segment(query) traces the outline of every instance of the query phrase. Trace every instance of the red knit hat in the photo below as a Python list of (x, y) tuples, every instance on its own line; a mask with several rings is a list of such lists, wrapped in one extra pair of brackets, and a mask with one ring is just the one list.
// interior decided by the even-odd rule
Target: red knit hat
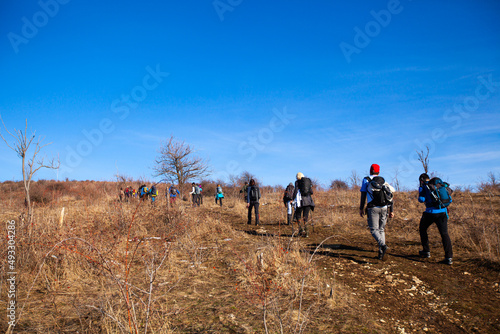
[(378, 174), (380, 171), (380, 166), (377, 164), (372, 164), (370, 168), (370, 174)]

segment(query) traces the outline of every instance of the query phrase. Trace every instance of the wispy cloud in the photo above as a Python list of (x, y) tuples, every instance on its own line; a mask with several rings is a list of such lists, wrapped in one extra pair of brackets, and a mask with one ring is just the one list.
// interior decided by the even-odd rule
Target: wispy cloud
[(466, 162), (471, 161), (475, 163), (479, 162), (495, 160), (500, 158), (500, 151), (490, 151), (486, 152), (466, 153), (459, 153), (435, 158), (432, 160), (440, 161), (445, 160), (449, 161), (462, 162)]

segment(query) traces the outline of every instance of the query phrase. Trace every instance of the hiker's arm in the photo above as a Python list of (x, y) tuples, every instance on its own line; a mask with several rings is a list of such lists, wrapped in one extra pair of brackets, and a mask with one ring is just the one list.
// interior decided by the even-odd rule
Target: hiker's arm
[(419, 187), (419, 195), (418, 200), (420, 203), (424, 203), (425, 201), (425, 192), (423, 187), (421, 187), (423, 186)]
[(361, 197), (359, 211), (361, 217), (364, 217), (364, 208), (366, 201), (367, 193), (365, 192), (361, 192)]

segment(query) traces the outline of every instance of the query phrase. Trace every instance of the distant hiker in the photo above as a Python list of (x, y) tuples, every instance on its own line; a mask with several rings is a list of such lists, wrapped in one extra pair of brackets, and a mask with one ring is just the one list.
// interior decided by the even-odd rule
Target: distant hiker
[(138, 192), (139, 198), (144, 201), (146, 200), (149, 195), (150, 189), (145, 185), (144, 184), (139, 187)]
[(170, 198), (170, 204), (173, 205), (176, 203), (177, 195), (180, 195), (180, 193), (178, 189), (172, 184), (168, 189), (168, 191), (166, 195)]
[(202, 191), (203, 191), (201, 184), (198, 184), (199, 191), (198, 198), (198, 205), (202, 205), (203, 203), (203, 195)]
[(293, 196), (295, 188), (293, 184), (289, 183), (284, 192), (283, 200), (284, 204), (287, 209), (287, 225), (293, 224), (292, 223), (292, 213), (293, 215), (292, 208)]
[(122, 202), (125, 194), (123, 188), (120, 188), (119, 195), (119, 201)]
[(246, 202), (248, 201), (247, 194), (248, 196), (248, 182), (244, 182), (244, 185), (240, 191), (240, 193), (243, 193), (245, 203)]
[(430, 254), (429, 240), (427, 231), (430, 226), (435, 223), (440, 233), (445, 254), (445, 258), (441, 263), (451, 265), (453, 256), (452, 246), (448, 231), (448, 205), (452, 202), (451, 195), (452, 191), (447, 183), (436, 177), (431, 179), (426, 173), (422, 173), (419, 178), (420, 187), (418, 201), (421, 203), (425, 203), (426, 209), (421, 218), (419, 228), (421, 242), (423, 250), (419, 251), (420, 257), (429, 258)]
[(135, 199), (137, 196), (137, 192), (135, 188), (133, 188), (132, 191), (132, 195)]
[(216, 190), (215, 199), (215, 203), (216, 205), (219, 199), (220, 205), (222, 208), (222, 200), (224, 197), (224, 196), (221, 185), (219, 184), (218, 183)]
[[(298, 229), (299, 227), (298, 235), (304, 237), (308, 237), (308, 229), (307, 224), (309, 216), (310, 211), (314, 211), (315, 204), (311, 196), (313, 194), (312, 183), (309, 177), (304, 177), (303, 173), (299, 172), (296, 176), (296, 180), (294, 188), (293, 198), (295, 202), (295, 206), (296, 210), (295, 217), (298, 223)], [(303, 214), (303, 220), (301, 217)]]
[(372, 235), (378, 244), (379, 248), (378, 255), (378, 259), (383, 260), (388, 249), (385, 238), (385, 228), (388, 216), (390, 218), (394, 217), (393, 208), (393, 193), (395, 190), (392, 186), (387, 183), (383, 177), (379, 176), (380, 170), (380, 166), (376, 164), (372, 164), (370, 168), (370, 175), (364, 178), (360, 189), (361, 197), (359, 211), (360, 216), (364, 218), (365, 210), (365, 202), (367, 202), (366, 210), (368, 226)]
[(128, 202), (130, 197), (130, 188), (131, 187), (127, 186), (124, 191), (125, 197), (125, 201)]
[(150, 195), (152, 204), (154, 204), (157, 196), (158, 195), (158, 191), (155, 185), (152, 185), (150, 189)]
[(192, 185), (192, 191), (189, 193), (192, 195), (192, 199), (193, 207), (198, 206), (200, 205), (199, 198), (200, 193), (200, 189), (198, 185), (193, 182)]
[(255, 225), (259, 225), (260, 220), (259, 209), (259, 201), (261, 197), (260, 189), (259, 188), (256, 184), (255, 180), (251, 179), (250, 182), (249, 186), (247, 188), (247, 197), (246, 195), (247, 201), (248, 215), (247, 224), (251, 224), (252, 218), (252, 208), (254, 208), (255, 214)]

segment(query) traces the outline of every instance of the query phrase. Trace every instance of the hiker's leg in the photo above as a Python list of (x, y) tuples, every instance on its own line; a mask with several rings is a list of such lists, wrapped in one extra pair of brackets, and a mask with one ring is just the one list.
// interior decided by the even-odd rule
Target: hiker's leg
[(428, 235), (427, 231), (429, 227), (433, 222), (433, 214), (432, 214), (425, 212), (422, 215), (420, 222), (419, 229), (422, 247), (424, 252), (430, 252), (429, 242)]
[(300, 234), (302, 230), (301, 221), (302, 211), (302, 207), (297, 207), (295, 210), (295, 218), (294, 218), (297, 223), (299, 231), (298, 233)]
[(221, 208), (223, 204), (222, 205), (223, 198), (221, 198), (219, 199), (220, 203)]
[(371, 208), (367, 208), (367, 220), (371, 235), (372, 235), (380, 247), (384, 245), (384, 244), (381, 238), (379, 225), (380, 221), (381, 209), (380, 207), (375, 207)]
[(446, 213), (438, 213), (440, 214), (436, 214), (436, 224), (437, 226), (442, 239), (443, 246), (445, 253), (445, 258), (452, 258), (453, 256), (451, 240), (448, 233), (448, 218)]
[(386, 245), (385, 230), (385, 228), (388, 216), (388, 207), (386, 206), (382, 208), (381, 209), (381, 210), (379, 218), (379, 230), (380, 240), (382, 244), (379, 246), (383, 246)]
[(308, 237), (308, 221), (309, 215), (311, 208), (310, 206), (306, 206), (304, 207), (303, 208), (303, 213), (304, 229), (303, 227), (304, 232), (304, 236), (307, 237)]
[(258, 202), (254, 204), (255, 212), (255, 217), (256, 225), (258, 225), (260, 221), (259, 208), (259, 204)]
[(307, 223), (308, 221), (309, 215), (311, 208), (310, 206), (305, 206), (304, 208), (303, 206), (303, 210), (304, 222)]
[(248, 215), (247, 224), (251, 224), (252, 216), (253, 203), (251, 202), (248, 208)]

